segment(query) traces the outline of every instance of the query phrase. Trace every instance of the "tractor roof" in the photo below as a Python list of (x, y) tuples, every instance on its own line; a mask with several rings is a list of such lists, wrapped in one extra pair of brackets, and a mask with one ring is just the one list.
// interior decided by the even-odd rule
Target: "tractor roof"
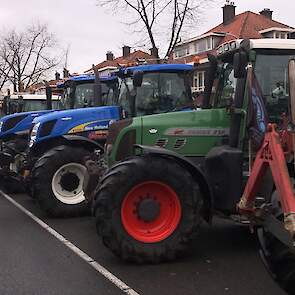
[[(68, 79), (64, 82), (57, 85), (58, 88), (63, 88), (67, 82), (68, 81), (84, 82), (89, 81), (94, 81), (95, 79), (95, 75), (91, 74), (80, 74), (82, 75), (74, 76), (73, 76)], [(101, 82), (113, 81), (117, 79), (116, 78), (115, 76), (101, 76), (100, 79)]]
[(268, 39), (250, 39), (251, 48), (256, 49), (295, 49), (295, 40), (293, 39), (272, 39), (266, 38)]
[(134, 72), (138, 71), (147, 72), (177, 72), (190, 71), (193, 69), (192, 65), (184, 64), (151, 64), (147, 65), (143, 65), (135, 66), (125, 68), (120, 68), (115, 74), (120, 75), (130, 75)]

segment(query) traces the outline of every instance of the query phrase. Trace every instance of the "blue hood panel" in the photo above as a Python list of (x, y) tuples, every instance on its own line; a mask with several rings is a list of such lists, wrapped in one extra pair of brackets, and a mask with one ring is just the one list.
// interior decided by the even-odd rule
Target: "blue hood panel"
[[(102, 130), (107, 130), (109, 126), (110, 121), (120, 120), (120, 108), (117, 106), (106, 106), (104, 107), (97, 107), (85, 108), (70, 110), (61, 111), (48, 114), (44, 116), (35, 118), (33, 124), (40, 123), (37, 134), (35, 142), (36, 143), (56, 137), (59, 137), (68, 134), (73, 134), (87, 131)], [(40, 137), (40, 130), (42, 130), (42, 126), (49, 121), (56, 121), (52, 130), (49, 135)]]
[(43, 111), (26, 112), (20, 113), (16, 113), (5, 116), (0, 119), (1, 124), (4, 124), (1, 126), (5, 126), (5, 123), (12, 119), (22, 116), (26, 116), (14, 126), (12, 128), (5, 131), (4, 132), (0, 131), (0, 139), (1, 139), (7, 136), (17, 134), (23, 134), (28, 133), (31, 128), (33, 120), (36, 118), (46, 114), (54, 112), (54, 110), (41, 110)]

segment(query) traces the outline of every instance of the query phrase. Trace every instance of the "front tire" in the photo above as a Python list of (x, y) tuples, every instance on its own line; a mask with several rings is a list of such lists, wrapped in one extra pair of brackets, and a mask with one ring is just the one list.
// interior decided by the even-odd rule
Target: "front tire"
[[(261, 250), (260, 252), (263, 258), (263, 260), (266, 264), (271, 273), (274, 278), (285, 291), (290, 295), (295, 295), (295, 254), (284, 244), (280, 241), (264, 228), (258, 228), (258, 238), (261, 246)], [(273, 214), (278, 220), (282, 221), (284, 219), (277, 193), (277, 190), (272, 194), (270, 202), (272, 203)]]
[(34, 196), (40, 204), (41, 209), (45, 211), (49, 216), (58, 217), (71, 217), (89, 214), (90, 210), (88, 205), (85, 200), (83, 189), (83, 184), (86, 168), (83, 164), (84, 162), (84, 158), (90, 155), (88, 151), (82, 148), (66, 146), (65, 144), (54, 148), (46, 153), (36, 162), (32, 172), (34, 189)]
[(178, 257), (186, 254), (194, 233), (196, 232), (201, 220), (200, 212), (202, 205), (202, 197), (198, 185), (187, 170), (173, 161), (158, 157), (146, 156), (132, 158), (116, 165), (108, 171), (101, 181), (101, 185), (96, 196), (94, 206), (98, 234), (102, 237), (105, 246), (122, 259), (138, 263), (156, 263), (173, 260)]

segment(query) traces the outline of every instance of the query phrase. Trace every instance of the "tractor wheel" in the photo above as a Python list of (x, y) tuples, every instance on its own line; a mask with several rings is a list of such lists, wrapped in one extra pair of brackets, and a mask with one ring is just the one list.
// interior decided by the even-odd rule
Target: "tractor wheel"
[(96, 195), (94, 209), (98, 234), (102, 237), (103, 243), (116, 255), (124, 260), (139, 263), (158, 263), (164, 261), (170, 261), (182, 255), (186, 254), (194, 233), (196, 232), (201, 221), (200, 211), (203, 201), (198, 185), (187, 170), (172, 160), (146, 155), (129, 159), (116, 165), (107, 172), (101, 181), (101, 185)]
[(41, 207), (49, 216), (58, 217), (70, 217), (84, 215), (90, 213), (90, 209), (85, 200), (83, 189), (83, 184), (86, 168), (83, 164), (84, 162), (84, 158), (90, 154), (88, 151), (82, 148), (72, 147), (64, 145), (54, 148), (46, 153), (36, 162), (32, 172), (34, 189), (34, 195)]
[[(18, 138), (20, 139), (16, 139), (5, 142), (5, 144), (3, 148), (3, 152), (5, 152), (13, 156), (14, 160), (10, 165), (10, 170), (19, 175), (22, 173), (24, 158), (24, 157), (21, 153), (25, 152), (28, 147), (28, 143), (26, 139), (24, 139)], [(4, 184), (4, 188), (5, 192), (10, 193), (22, 193), (26, 192), (26, 187), (24, 182), (18, 181), (16, 179), (10, 181), (6, 180), (7, 183)]]
[[(271, 273), (274, 278), (285, 291), (290, 295), (295, 295), (295, 254), (285, 245), (266, 230), (261, 227), (258, 231), (258, 236), (260, 243), (262, 247), (260, 252), (263, 258), (263, 260), (266, 264)], [(271, 200), (273, 207), (273, 213), (278, 220), (283, 220), (283, 213), (280, 206), (280, 201), (279, 203), (277, 193), (276, 191), (272, 194)]]

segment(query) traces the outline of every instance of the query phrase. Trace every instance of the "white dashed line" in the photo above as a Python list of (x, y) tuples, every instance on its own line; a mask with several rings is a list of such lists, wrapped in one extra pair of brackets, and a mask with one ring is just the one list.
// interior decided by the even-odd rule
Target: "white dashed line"
[(21, 205), (14, 200), (8, 195), (1, 191), (0, 192), (10, 203), (11, 203), (32, 219), (49, 233), (57, 239), (87, 263), (94, 269), (102, 275), (108, 280), (125, 293), (129, 295), (141, 295), (135, 291), (109, 271), (80, 249), (68, 240), (62, 235), (56, 231), (47, 224), (33, 214)]

